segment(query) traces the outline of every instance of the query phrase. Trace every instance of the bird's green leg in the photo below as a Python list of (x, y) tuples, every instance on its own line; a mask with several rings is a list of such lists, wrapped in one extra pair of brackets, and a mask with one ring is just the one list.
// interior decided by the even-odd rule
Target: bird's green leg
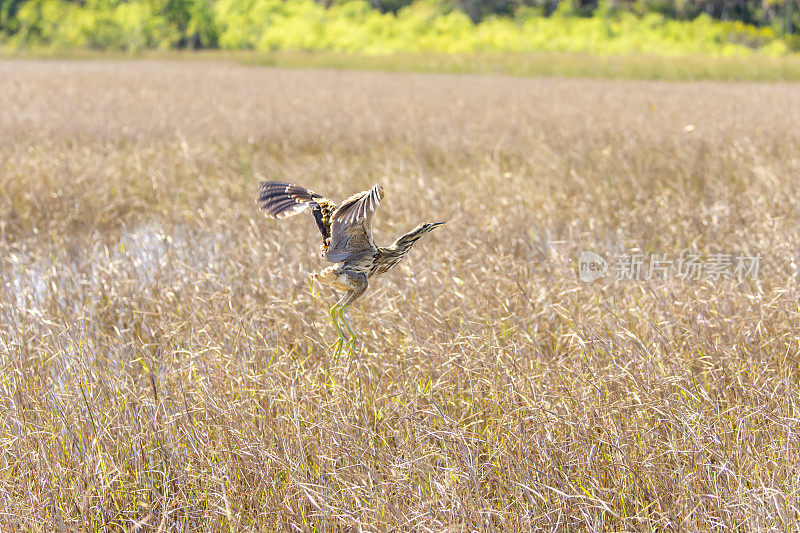
[(334, 360), (337, 361), (341, 353), (343, 347), (344, 341), (344, 336), (339, 325), (337, 317), (337, 310), (339, 310), (338, 304), (335, 304), (330, 310), (330, 315), (334, 325), (336, 327), (338, 338), (334, 345), (336, 347), (335, 350)]
[(344, 314), (347, 304), (346, 304), (341, 307), (338, 310), (339, 317), (341, 318), (345, 325), (351, 337), (350, 341), (349, 356), (351, 358), (354, 352), (355, 338), (355, 334), (349, 323), (349, 322)]

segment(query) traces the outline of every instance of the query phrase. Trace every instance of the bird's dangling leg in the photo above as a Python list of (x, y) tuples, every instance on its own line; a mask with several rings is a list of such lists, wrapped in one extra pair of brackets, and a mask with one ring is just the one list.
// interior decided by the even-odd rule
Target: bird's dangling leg
[(334, 325), (337, 331), (338, 337), (337, 341), (334, 343), (335, 349), (335, 360), (338, 360), (342, 350), (344, 342), (344, 336), (339, 325), (337, 317), (337, 312), (339, 309), (339, 305), (337, 302), (330, 310), (330, 315)]
[(349, 322), (344, 314), (344, 311), (347, 306), (348, 305), (344, 305), (338, 308), (338, 312), (339, 316), (344, 323), (350, 335), (350, 345), (349, 349), (348, 356), (352, 356), (354, 352), (355, 338), (355, 334), (350, 325)]
[(346, 317), (343, 312), (348, 306), (352, 302), (363, 294), (368, 286), (367, 277), (361, 273), (347, 273), (347, 280), (353, 288), (336, 304), (338, 316), (344, 323), (350, 335), (349, 357), (353, 355), (355, 346), (355, 334)]
[[(333, 344), (336, 361), (339, 358), (345, 339), (339, 324), (337, 312), (340, 306), (340, 302), (330, 308), (329, 313), (333, 324), (337, 332), (337, 341)], [(318, 273), (313, 273), (309, 274), (310, 279), (326, 285), (332, 286), (337, 283), (339, 273), (337, 267), (331, 266)]]

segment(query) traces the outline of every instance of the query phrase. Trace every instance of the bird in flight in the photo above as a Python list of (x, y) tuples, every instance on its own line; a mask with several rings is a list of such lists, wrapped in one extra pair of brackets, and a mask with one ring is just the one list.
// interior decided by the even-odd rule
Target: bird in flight
[(344, 292), (344, 296), (330, 309), (330, 315), (338, 335), (335, 352), (336, 361), (341, 353), (345, 339), (338, 321), (343, 321), (350, 335), (349, 355), (354, 351), (355, 335), (344, 313), (345, 309), (366, 291), (370, 277), (389, 271), (399, 263), (418, 240), (445, 222), (423, 223), (400, 237), (387, 247), (376, 246), (373, 240), (372, 227), (372, 218), (384, 195), (382, 187), (377, 184), (370, 189), (351, 196), (337, 207), (335, 203), (319, 194), (300, 186), (281, 182), (266, 181), (261, 183), (258, 199), (259, 207), (271, 217), (280, 219), (293, 216), (306, 210), (310, 211), (322, 236), (321, 255), (334, 265), (312, 274), (310, 278)]

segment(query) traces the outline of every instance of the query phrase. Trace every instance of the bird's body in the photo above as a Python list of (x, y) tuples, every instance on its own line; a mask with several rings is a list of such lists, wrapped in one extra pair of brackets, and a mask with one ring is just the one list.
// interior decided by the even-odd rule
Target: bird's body
[(344, 338), (338, 324), (337, 316), (342, 319), (351, 335), (351, 353), (355, 336), (343, 313), (345, 308), (364, 293), (372, 276), (384, 273), (395, 267), (405, 256), (416, 241), (443, 223), (420, 224), (417, 228), (400, 237), (388, 247), (379, 247), (374, 244), (372, 232), (372, 220), (375, 210), (383, 197), (383, 189), (378, 185), (350, 197), (339, 206), (321, 195), (297, 185), (278, 182), (262, 182), (258, 200), (261, 208), (269, 215), (275, 218), (285, 218), (309, 209), (322, 235), (321, 255), (335, 264), (318, 273), (312, 274), (312, 278), (337, 290), (345, 291), (345, 295), (331, 310), (331, 316), (339, 334), (337, 357), (341, 350)]

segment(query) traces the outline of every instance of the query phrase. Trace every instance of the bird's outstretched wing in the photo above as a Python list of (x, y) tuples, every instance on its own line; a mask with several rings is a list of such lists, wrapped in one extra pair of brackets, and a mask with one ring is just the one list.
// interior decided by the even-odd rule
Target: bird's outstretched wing
[(287, 183), (267, 181), (261, 183), (258, 199), (259, 206), (270, 216), (281, 219), (293, 216), (309, 208), (323, 237), (323, 246), (329, 246), (331, 235), (331, 216), (336, 208), (336, 204), (321, 195), (303, 187)]
[(352, 196), (343, 202), (331, 215), (331, 237), (329, 249), (325, 255), (327, 259), (333, 262), (343, 261), (354, 254), (375, 249), (371, 225), (374, 212), (383, 197), (383, 191), (381, 186), (377, 184), (370, 189)]

